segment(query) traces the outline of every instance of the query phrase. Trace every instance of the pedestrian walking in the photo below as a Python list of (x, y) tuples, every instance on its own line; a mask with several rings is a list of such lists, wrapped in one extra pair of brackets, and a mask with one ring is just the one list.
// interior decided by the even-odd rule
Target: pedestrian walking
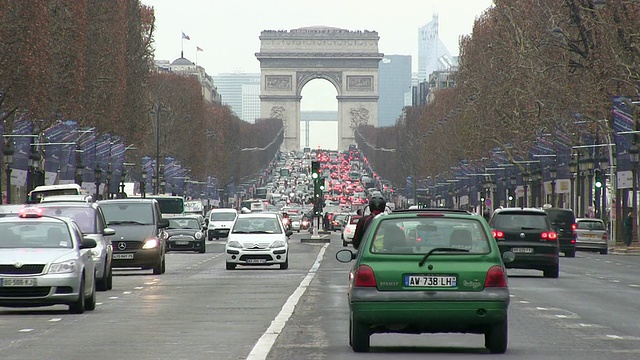
[(634, 223), (633, 212), (629, 212), (628, 215), (623, 222), (624, 231), (625, 235), (625, 246), (630, 247), (632, 242), (633, 236)]

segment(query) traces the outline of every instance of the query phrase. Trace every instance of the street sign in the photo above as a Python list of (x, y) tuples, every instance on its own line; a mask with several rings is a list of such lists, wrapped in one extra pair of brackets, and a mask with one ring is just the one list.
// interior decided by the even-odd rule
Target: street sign
[(491, 206), (492, 204), (492, 202), (490, 198), (486, 198), (488, 199), (485, 199), (485, 205), (487, 206)]

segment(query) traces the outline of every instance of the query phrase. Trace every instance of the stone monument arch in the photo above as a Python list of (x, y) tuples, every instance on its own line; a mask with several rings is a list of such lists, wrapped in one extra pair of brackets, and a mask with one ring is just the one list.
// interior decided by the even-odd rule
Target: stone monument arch
[(266, 118), (273, 117), (282, 119), (285, 127), (283, 150), (300, 149), (300, 126), (301, 120), (300, 109), (301, 91), (308, 82), (315, 79), (326, 79), (337, 89), (338, 111), (338, 150), (346, 150), (350, 144), (355, 144), (354, 129), (360, 124), (378, 125), (378, 64), (384, 55), (378, 51), (378, 33), (374, 31), (353, 31), (329, 27), (306, 27), (292, 30), (266, 30), (261, 32), (260, 39), (261, 43), (260, 52), (254, 54), (260, 62), (261, 72), (261, 117)]

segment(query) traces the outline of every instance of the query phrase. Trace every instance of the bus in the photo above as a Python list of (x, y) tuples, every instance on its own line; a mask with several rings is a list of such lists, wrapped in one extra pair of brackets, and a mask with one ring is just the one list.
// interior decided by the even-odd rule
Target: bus
[(84, 189), (82, 189), (80, 185), (74, 183), (72, 184), (47, 185), (37, 186), (32, 190), (28, 194), (27, 203), (31, 204), (40, 203), (44, 197), (58, 195), (89, 195), (89, 192)]
[(145, 197), (157, 200), (159, 205), (162, 216), (164, 218), (179, 216), (184, 215), (185, 211), (185, 204), (183, 196), (159, 195), (146, 195)]
[(268, 189), (265, 187), (258, 187), (256, 189), (254, 197), (258, 199), (267, 199), (267, 195)]

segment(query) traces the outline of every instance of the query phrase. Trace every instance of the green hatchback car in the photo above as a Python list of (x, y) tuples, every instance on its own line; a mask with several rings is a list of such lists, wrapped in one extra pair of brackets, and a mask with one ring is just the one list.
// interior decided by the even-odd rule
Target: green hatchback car
[(438, 208), (400, 211), (379, 215), (371, 221), (357, 253), (345, 248), (337, 252), (336, 257), (339, 262), (355, 262), (349, 274), (348, 298), (350, 310), (349, 342), (354, 352), (368, 352), (370, 347), (370, 336), (375, 333), (465, 333), (484, 334), (486, 347), (491, 353), (503, 353), (507, 350), (508, 329), (507, 312), (510, 299), (507, 284), (507, 276), (504, 263), (513, 261), (515, 255), (508, 251), (502, 255), (487, 223), (482, 217), (463, 211)]

